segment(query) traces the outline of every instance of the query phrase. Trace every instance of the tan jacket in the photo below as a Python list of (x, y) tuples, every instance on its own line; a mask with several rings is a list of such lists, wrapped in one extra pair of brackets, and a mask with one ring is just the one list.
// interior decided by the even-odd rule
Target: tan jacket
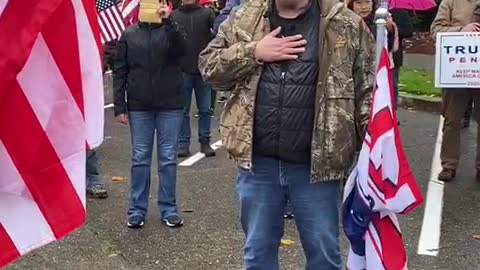
[(480, 0), (443, 0), (440, 5), (437, 15), (434, 21), (431, 26), (431, 30), (433, 38), (436, 38), (437, 33), (444, 32), (460, 32), (464, 26), (472, 22), (473, 22), (473, 14), (476, 7), (480, 4)]
[[(319, 63), (320, 68), (317, 86), (311, 164), (312, 181), (342, 180), (346, 177), (354, 161), (355, 153), (360, 147), (369, 117), (374, 73), (375, 55), (375, 46), (373, 38), (363, 20), (337, 0), (318, 0), (321, 14), (319, 33), (320, 50)], [(263, 68), (262, 64), (256, 61), (254, 54), (257, 42), (271, 31), (267, 13), (272, 2), (268, 0), (250, 0), (239, 7), (220, 27), (217, 36), (200, 55), (199, 66), (202, 75), (214, 90), (233, 91), (225, 106), (221, 119), (220, 131), (229, 156), (235, 160), (241, 168), (252, 170), (252, 147), (256, 91)]]

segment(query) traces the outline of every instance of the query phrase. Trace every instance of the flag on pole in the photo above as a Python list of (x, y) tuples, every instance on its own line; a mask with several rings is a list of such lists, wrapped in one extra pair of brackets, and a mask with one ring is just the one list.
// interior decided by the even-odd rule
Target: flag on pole
[(366, 135), (360, 152), (358, 161), (347, 181), (345, 186), (343, 212), (343, 225), (345, 233), (350, 243), (350, 249), (347, 264), (347, 268), (351, 270), (402, 270), (407, 269), (407, 258), (398, 221), (395, 214), (408, 214), (424, 201), (421, 192), (412, 174), (401, 143), (396, 112), (394, 104), (394, 94), (387, 46), (384, 38), (380, 49), (376, 78), (376, 85), (372, 99), (372, 107)]
[(96, 4), (98, 15), (98, 19), (101, 30), (101, 38), (102, 44), (106, 43), (119, 38), (125, 29), (125, 24), (122, 15), (118, 6), (115, 0), (96, 0)]
[(90, 147), (99, 146), (103, 137), (103, 94), (98, 23), (94, 0), (42, 0), (30, 1), (2, 0), (0, 4), (0, 85), (0, 122), (4, 128), (0, 128), (0, 268), (32, 250), (65, 236), (83, 224), (85, 220), (85, 156), (87, 142)]

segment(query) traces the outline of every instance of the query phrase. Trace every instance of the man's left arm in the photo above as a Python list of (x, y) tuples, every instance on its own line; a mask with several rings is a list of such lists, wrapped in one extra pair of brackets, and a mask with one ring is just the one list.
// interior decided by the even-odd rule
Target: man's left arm
[(359, 139), (362, 140), (366, 132), (369, 119), (374, 81), (375, 73), (375, 42), (372, 35), (367, 27), (363, 22), (360, 23), (359, 36), (359, 44), (355, 55), (355, 59), (353, 65), (353, 74), (355, 97), (355, 120)]
[(169, 18), (163, 19), (166, 27), (166, 30), (170, 40), (169, 39), (170, 44), (169, 48), (172, 57), (179, 57), (184, 55), (186, 50), (186, 34), (185, 30), (182, 25), (181, 25), (173, 20), (170, 15), (170, 17)]
[(209, 17), (208, 21), (210, 29), (213, 29), (215, 20), (216, 19), (216, 15), (213, 9), (208, 9), (209, 11)]

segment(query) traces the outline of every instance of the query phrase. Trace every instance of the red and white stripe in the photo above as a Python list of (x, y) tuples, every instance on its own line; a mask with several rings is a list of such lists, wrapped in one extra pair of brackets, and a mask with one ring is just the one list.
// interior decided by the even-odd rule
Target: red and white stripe
[[(99, 30), (95, 2), (91, 0), (37, 0), (35, 4), (14, 0), (0, 1), (0, 36), (9, 38), (0, 39), (0, 73), (5, 75), (0, 78), (0, 122), (3, 126), (0, 131), (0, 267), (37, 248), (65, 236), (83, 224), (85, 220), (85, 154), (87, 142), (92, 149), (103, 141), (103, 91), (99, 39)], [(25, 15), (30, 19), (24, 20)]]
[(140, 0), (126, 0), (123, 2), (122, 11), (122, 15), (124, 19), (125, 23), (127, 27), (131, 25), (136, 23), (138, 20), (139, 6)]
[(98, 18), (99, 24), (101, 28), (101, 40), (102, 44), (116, 39), (120, 37), (125, 29), (125, 25), (124, 20), (119, 9), (117, 5), (113, 5), (113, 6), (102, 11), (98, 14)]
[[(419, 187), (412, 174), (401, 143), (396, 112), (394, 106), (394, 93), (387, 46), (385, 42), (380, 54), (376, 76), (376, 83), (372, 98), (371, 113), (368, 125), (368, 130), (356, 165), (345, 185), (344, 201), (347, 201), (354, 192), (358, 192), (358, 200), (353, 202), (368, 206), (371, 216), (364, 213), (356, 213), (369, 218), (369, 223), (363, 236), (365, 248), (365, 253), (356, 254), (351, 247), (347, 260), (347, 270), (407, 270), (407, 257), (398, 220), (396, 214), (408, 214), (424, 201)], [(354, 208), (343, 209), (353, 214)], [(358, 232), (363, 234), (362, 228), (357, 225)]]

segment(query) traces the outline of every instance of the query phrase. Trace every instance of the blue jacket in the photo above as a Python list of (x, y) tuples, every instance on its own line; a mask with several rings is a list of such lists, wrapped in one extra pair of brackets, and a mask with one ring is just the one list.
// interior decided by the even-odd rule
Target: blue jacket
[(221, 23), (227, 19), (231, 12), (234, 8), (240, 5), (240, 0), (228, 0), (226, 5), (220, 12), (220, 13), (217, 17), (214, 22), (213, 31), (215, 35), (218, 33), (218, 29)]

